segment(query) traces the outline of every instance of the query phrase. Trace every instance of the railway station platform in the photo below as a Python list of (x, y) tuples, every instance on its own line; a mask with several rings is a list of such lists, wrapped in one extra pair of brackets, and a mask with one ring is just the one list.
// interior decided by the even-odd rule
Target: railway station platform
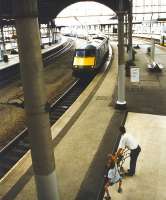
[(141, 33), (137, 34), (134, 33), (133, 36), (141, 38), (139, 37), (143, 38), (148, 39), (155, 39), (159, 41), (160, 41), (161, 37), (160, 34), (139, 34)]
[[(6, 68), (8, 68), (19, 63), (19, 58), (18, 54), (13, 55), (9, 54), (8, 55), (8, 62), (0, 61), (0, 70), (2, 70)], [(55, 44), (53, 44), (50, 46), (46, 45), (48, 46), (45, 45), (45, 49), (41, 49), (42, 54), (43, 54), (52, 50), (60, 46), (67, 41), (67, 38), (66, 37), (62, 37), (61, 41)]]
[[(165, 68), (161, 74), (147, 71), (147, 60), (142, 58), (141, 48), (136, 55), (136, 63), (140, 68), (140, 82), (137, 84), (132, 84), (129, 77), (126, 78), (126, 98), (128, 106), (127, 110), (128, 114), (125, 122), (125, 112), (117, 110), (114, 107), (117, 88), (116, 84), (117, 80), (117, 46), (115, 43), (114, 47), (115, 51), (112, 65), (108, 72), (104, 75), (99, 73), (94, 80), (76, 101), (52, 127), (52, 136), (55, 149), (56, 171), (58, 179), (59, 189), (60, 195), (62, 200), (96, 200), (102, 199), (101, 195), (104, 182), (104, 176), (107, 154), (116, 149), (115, 143), (119, 140), (119, 127), (124, 121), (127, 130), (137, 138), (140, 144), (142, 151), (138, 159), (137, 170), (136, 175), (132, 177), (127, 177), (123, 179), (123, 193), (117, 193), (116, 185), (111, 187), (112, 199), (131, 200), (129, 199), (140, 200), (145, 200), (149, 199), (154, 200), (162, 200), (166, 199), (166, 195), (164, 189), (166, 179), (165, 174), (166, 162), (164, 158), (166, 137), (165, 133), (166, 129), (165, 121), (166, 117), (166, 110), (164, 110), (166, 102), (166, 83), (165, 85), (166, 73)], [(0, 193), (1, 200), (23, 200), (37, 200), (33, 172), (31, 162), (30, 152), (28, 152), (17, 165), (14, 170), (8, 173), (1, 182)], [(128, 161), (127, 159), (123, 167), (128, 168)]]
[[(125, 122), (126, 131), (133, 135), (138, 140), (142, 150), (138, 158), (136, 174), (132, 177), (124, 176), (122, 184), (122, 188), (123, 192), (119, 193), (117, 192), (118, 188), (118, 183), (109, 188), (112, 199), (121, 200), (144, 200), (148, 199), (155, 200), (161, 199), (162, 200), (166, 199), (165, 187), (166, 183), (165, 175), (166, 177), (165, 170), (166, 165), (165, 154), (165, 146), (166, 138), (165, 134), (166, 130), (166, 126), (165, 119), (166, 121), (166, 116), (155, 115), (139, 113), (130, 112), (127, 117), (126, 124)], [(126, 158), (125, 162), (123, 166), (126, 172), (129, 167), (129, 158)]]

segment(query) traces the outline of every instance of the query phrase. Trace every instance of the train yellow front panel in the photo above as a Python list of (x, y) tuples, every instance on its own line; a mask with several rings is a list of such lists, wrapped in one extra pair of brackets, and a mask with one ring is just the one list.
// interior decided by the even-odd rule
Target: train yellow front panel
[(76, 65), (79, 66), (94, 66), (95, 64), (95, 57), (74, 57), (74, 61), (73, 65), (76, 66)]

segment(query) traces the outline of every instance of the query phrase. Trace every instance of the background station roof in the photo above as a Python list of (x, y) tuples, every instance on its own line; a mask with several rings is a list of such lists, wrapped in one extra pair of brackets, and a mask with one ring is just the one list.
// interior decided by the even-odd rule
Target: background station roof
[[(63, 10), (63, 9), (72, 4), (80, 2), (80, 1), (76, 0), (63, 0), (59, 1), (53, 0), (38, 0), (38, 13), (39, 19), (41, 23), (46, 23), (47, 21), (57, 17), (56, 16)], [(13, 5), (18, 2), (20, 2), (17, 0), (0, 0), (0, 15), (1, 19), (3, 18), (7, 19), (11, 19), (15, 18), (14, 13), (14, 9)], [(111, 9), (116, 12), (118, 12), (119, 2), (119, 0), (98, 0), (94, 2), (97, 2), (107, 6)], [(127, 11), (129, 6), (129, 0), (123, 0), (124, 6), (124, 11)], [(82, 0), (81, 2), (84, 2), (88, 0)]]

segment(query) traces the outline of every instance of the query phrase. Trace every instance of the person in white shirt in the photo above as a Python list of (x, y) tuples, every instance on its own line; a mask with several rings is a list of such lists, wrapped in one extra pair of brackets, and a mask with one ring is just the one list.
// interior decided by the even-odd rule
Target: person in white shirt
[(136, 164), (138, 156), (141, 151), (141, 149), (138, 143), (133, 136), (127, 133), (126, 134), (126, 130), (125, 127), (120, 127), (121, 137), (119, 145), (117, 152), (117, 156), (118, 155), (124, 154), (123, 153), (125, 149), (126, 148), (130, 150), (131, 151), (130, 156), (130, 169), (128, 169), (128, 172), (124, 175), (133, 176), (135, 174), (136, 168)]

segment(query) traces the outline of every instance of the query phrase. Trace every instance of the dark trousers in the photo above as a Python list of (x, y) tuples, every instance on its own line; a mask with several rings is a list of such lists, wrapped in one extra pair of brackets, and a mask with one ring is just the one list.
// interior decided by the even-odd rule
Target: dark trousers
[(138, 146), (136, 149), (132, 150), (131, 149), (130, 158), (130, 171), (129, 169), (130, 173), (130, 174), (134, 175), (135, 174), (136, 164), (138, 156), (141, 151), (141, 149), (139, 145)]

